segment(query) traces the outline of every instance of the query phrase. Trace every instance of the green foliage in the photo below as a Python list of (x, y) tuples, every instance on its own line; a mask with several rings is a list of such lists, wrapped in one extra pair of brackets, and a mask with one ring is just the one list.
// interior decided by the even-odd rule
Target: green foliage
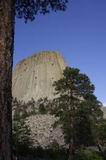
[(45, 114), (49, 113), (50, 101), (46, 98), (40, 98), (37, 102), (38, 110), (38, 114)]
[(52, 143), (50, 147), (52, 149), (54, 150), (52, 151), (59, 151), (60, 148), (58, 143), (55, 141), (53, 142)]
[(61, 96), (66, 95), (69, 97), (73, 98), (74, 101), (74, 98), (78, 98), (84, 96), (86, 96), (88, 94), (92, 94), (94, 90), (94, 86), (90, 81), (88, 77), (89, 76), (84, 75), (86, 74), (81, 74), (79, 69), (69, 68), (71, 67), (66, 67), (66, 68), (63, 73), (64, 77), (63, 78), (59, 80), (54, 83), (55, 90), (57, 91), (56, 94), (59, 93)]
[(96, 144), (94, 142), (94, 137), (93, 133), (94, 127), (96, 127), (95, 125), (101, 121), (102, 118), (103, 120), (103, 113), (101, 109), (101, 104), (94, 95), (89, 95), (85, 100), (81, 102), (78, 109), (76, 113), (75, 123), (76, 129), (76, 135), (78, 142), (78, 144), (82, 145), (82, 144), (86, 146), (92, 145)]
[(19, 118), (18, 120), (18, 117), (16, 121), (16, 118), (13, 122), (13, 150), (16, 152), (21, 152), (26, 151), (26, 153), (28, 149), (29, 151), (29, 149), (32, 145), (32, 143), (29, 137), (30, 135), (30, 130), (26, 124), (24, 120)]
[(26, 123), (26, 118), (29, 116), (27, 111), (26, 108), (25, 103), (20, 102), (20, 100), (18, 103), (17, 99), (14, 99), (13, 102), (13, 123), (12, 127), (13, 143), (13, 148), (14, 152), (21, 152), (25, 151), (27, 152), (32, 146), (32, 141), (30, 139), (30, 130), (27, 124)]
[(101, 145), (104, 146), (106, 146), (106, 120), (105, 119), (101, 121), (103, 122), (100, 122), (97, 126), (97, 132), (99, 141), (101, 141)]
[(88, 146), (94, 144), (94, 138), (92, 132), (92, 127), (102, 119), (103, 115), (101, 108), (102, 105), (97, 99), (94, 95), (94, 85), (91, 83), (89, 77), (84, 74), (80, 73), (80, 71), (81, 70), (68, 67), (67, 66), (63, 73), (63, 78), (55, 82), (53, 85), (55, 88), (55, 94), (58, 96), (53, 101), (54, 106), (51, 111), (51, 113), (58, 117), (59, 117), (59, 123), (61, 123), (65, 139), (67, 144), (69, 144), (71, 151), (70, 149), (70, 154), (74, 153), (76, 149), (80, 148), (81, 145)]
[(51, 160), (67, 160), (67, 150), (60, 147), (58, 143), (55, 141), (53, 142), (52, 143), (49, 147), (51, 149), (48, 150), (49, 156)]
[(21, 158), (23, 155), (23, 160), (26, 156), (27, 158), (25, 159), (29, 159), (28, 160), (32, 158), (32, 159), (37, 160), (67, 160), (67, 150), (62, 149), (56, 150), (51, 149), (53, 148), (49, 149), (43, 149), (40, 147), (33, 149), (27, 152), (26, 154), (24, 151), (22, 155), (21, 153)]
[(15, 0), (15, 4), (16, 16), (19, 18), (23, 18), (27, 21), (29, 20), (33, 21), (34, 20), (36, 15), (41, 14), (45, 15), (46, 14), (50, 12), (51, 10), (56, 12), (57, 11), (64, 11), (66, 8), (66, 2), (67, 4), (68, 0)]
[(81, 150), (80, 152), (76, 154), (75, 159), (76, 160), (104, 160), (102, 156), (100, 156), (97, 152), (88, 150)]
[(11, 126), (13, 126), (12, 131), (13, 129), (13, 147), (14, 145), (13, 149), (17, 151), (15, 152), (21, 152), (21, 153), (26, 151), (27, 152), (31, 149), (32, 145), (32, 141), (30, 139), (30, 130), (27, 124), (26, 123), (26, 119), (30, 116), (38, 114), (47, 114), (48, 112), (48, 110), (49, 102), (47, 98), (41, 99), (39, 99), (36, 103), (33, 98), (29, 101), (26, 103), (22, 101), (20, 101), (15, 98), (16, 99), (13, 99), (12, 107), (13, 113), (13, 118), (12, 116), (13, 121), (13, 125)]
[(103, 119), (101, 120), (94, 126), (92, 130), (93, 130), (94, 141), (96, 146), (97, 146), (103, 157), (105, 157), (106, 160), (106, 119)]
[[(63, 78), (55, 82), (53, 86), (55, 87), (56, 93), (58, 96), (58, 97), (54, 99), (53, 103), (56, 104), (53, 106), (55, 106), (52, 112), (56, 116), (58, 116), (60, 121), (62, 124), (63, 131), (65, 135), (66, 142), (70, 144), (70, 140), (73, 136), (74, 141), (78, 141), (75, 136), (76, 136), (76, 126), (77, 126), (80, 118), (80, 123), (81, 125), (81, 122), (83, 127), (83, 122), (85, 122), (85, 118), (87, 123), (88, 120), (88, 117), (84, 117), (86, 113), (82, 114), (84, 115), (82, 121), (82, 115), (80, 115), (81, 109), (85, 113), (84, 109), (87, 111), (87, 108), (82, 107), (81, 106), (82, 104), (85, 106), (84, 104), (85, 100), (84, 102), (85, 96), (87, 100), (86, 101), (88, 100), (88, 95), (92, 95), (94, 91), (94, 86), (90, 81), (88, 77), (84, 74), (81, 74), (79, 70), (80, 69), (76, 69), (67, 67), (66, 68), (63, 73)], [(86, 129), (87, 131), (84, 132), (89, 134), (88, 130), (86, 127)], [(90, 127), (89, 125), (89, 127), (87, 126), (89, 129)], [(77, 131), (78, 131), (78, 127), (77, 127)], [(82, 108), (80, 109), (80, 106)], [(92, 107), (91, 105), (90, 107)]]
[(38, 113), (38, 109), (37, 106), (38, 106), (36, 102), (35, 102), (33, 98), (29, 101), (26, 103), (24, 101), (20, 101), (15, 98), (15, 100), (14, 98), (12, 104), (13, 116), (14, 114), (14, 110), (15, 112), (15, 117), (16, 117), (18, 113), (18, 117), (20, 113), (20, 118), (26, 118), (32, 115), (36, 115)]
[(48, 113), (47, 112), (47, 111), (44, 105), (42, 103), (39, 107), (39, 113), (44, 114)]

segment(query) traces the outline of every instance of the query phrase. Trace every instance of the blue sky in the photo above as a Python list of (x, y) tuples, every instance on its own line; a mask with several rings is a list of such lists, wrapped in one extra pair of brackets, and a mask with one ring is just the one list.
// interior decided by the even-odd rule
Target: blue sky
[(81, 72), (86, 73), (94, 84), (96, 88), (95, 93), (98, 98), (102, 103), (106, 104), (106, 95), (105, 91), (106, 85), (106, 70), (105, 72), (106, 64), (106, 0), (69, 0), (69, 4), (66, 12), (51, 13), (45, 16), (40, 16), (42, 15), (37, 16), (34, 22), (30, 22), (25, 24), (23, 20), (17, 19), (16, 20), (15, 36), (14, 57), (14, 65), (24, 58), (33, 54), (33, 53), (37, 53), (41, 51), (58, 51), (62, 54), (69, 66), (80, 68)]

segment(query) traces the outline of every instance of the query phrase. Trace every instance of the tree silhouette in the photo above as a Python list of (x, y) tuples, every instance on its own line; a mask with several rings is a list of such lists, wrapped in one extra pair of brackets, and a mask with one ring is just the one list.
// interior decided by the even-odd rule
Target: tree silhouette
[(13, 58), (14, 38), (15, 18), (15, 14), (18, 18), (22, 18), (27, 22), (28, 20), (32, 20), (31, 21), (35, 19), (36, 15), (49, 13), (51, 11), (63, 11), (67, 8), (66, 7), (67, 0), (0, 0), (0, 160), (11, 160), (12, 158), (12, 154), (11, 150), (12, 146), (11, 140), (12, 130), (12, 109), (11, 105), (12, 99), (12, 72)]

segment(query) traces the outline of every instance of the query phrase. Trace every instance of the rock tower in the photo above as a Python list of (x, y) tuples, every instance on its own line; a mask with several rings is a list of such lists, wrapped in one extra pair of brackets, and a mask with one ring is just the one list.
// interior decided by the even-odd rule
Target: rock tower
[(13, 84), (12, 89), (13, 93), (13, 97), (17, 97), (17, 99), (27, 101), (33, 98), (36, 100), (40, 98), (47, 97), (51, 99), (54, 95), (54, 90), (52, 86), (53, 82), (61, 78), (62, 76), (63, 69), (67, 66), (66, 65), (63, 58), (59, 53), (55, 52), (42, 52), (38, 54), (36, 54), (21, 61), (21, 62), (17, 64), (15, 69), (13, 72)]
[[(40, 52), (42, 53), (36, 54), (24, 60), (17, 64), (15, 69), (13, 72), (13, 83), (12, 90), (14, 99), (16, 97), (18, 100), (22, 100), (26, 102), (29, 101), (32, 97), (35, 101), (41, 98), (47, 97), (51, 100), (54, 96), (54, 89), (52, 85), (54, 81), (55, 81), (61, 78), (66, 65), (63, 58), (59, 53), (55, 52)], [(57, 142), (60, 146), (64, 146), (64, 137), (61, 128), (59, 126), (54, 129), (52, 125), (53, 125), (56, 119), (54, 116), (48, 114), (42, 115), (43, 114), (39, 114), (37, 115), (33, 115), (29, 117), (28, 118), (26, 122), (28, 125), (31, 131), (31, 136), (30, 134), (34, 146), (37, 147), (39, 146), (43, 148), (48, 148), (52, 143)]]

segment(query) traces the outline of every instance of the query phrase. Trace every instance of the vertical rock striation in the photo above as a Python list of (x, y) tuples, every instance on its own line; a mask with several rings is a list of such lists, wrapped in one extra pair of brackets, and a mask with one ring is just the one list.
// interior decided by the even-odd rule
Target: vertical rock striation
[(16, 67), (13, 73), (13, 84), (12, 89), (13, 93), (13, 97), (17, 97), (17, 99), (27, 101), (31, 99), (32, 97), (36, 100), (40, 98), (47, 97), (51, 99), (53, 96), (54, 90), (52, 86), (53, 82), (61, 78), (62, 76), (63, 69), (64, 69), (66, 65), (63, 58), (62, 57), (59, 53), (55, 52), (42, 52), (40, 53), (36, 55), (36, 54), (26, 59), (25, 59), (16, 65)]
[[(35, 101), (40, 98), (47, 97), (51, 100), (54, 96), (54, 89), (52, 85), (54, 81), (55, 81), (61, 78), (64, 70), (66, 66), (64, 60), (60, 54), (56, 52), (42, 52), (40, 53), (32, 56), (24, 60), (17, 64), (15, 69), (13, 72), (13, 77), (12, 92), (14, 99), (15, 97), (19, 100), (22, 100), (26, 102), (30, 100), (32, 97)], [(44, 115), (38, 114), (39, 115), (29, 116), (26, 122), (28, 125), (31, 131), (31, 138), (35, 147), (39, 146), (43, 148), (47, 148), (51, 146), (54, 142), (58, 143), (60, 146), (64, 146), (64, 137), (62, 132), (61, 127), (56, 127), (54, 130), (53, 125), (53, 124), (56, 120), (54, 116), (47, 114)]]

